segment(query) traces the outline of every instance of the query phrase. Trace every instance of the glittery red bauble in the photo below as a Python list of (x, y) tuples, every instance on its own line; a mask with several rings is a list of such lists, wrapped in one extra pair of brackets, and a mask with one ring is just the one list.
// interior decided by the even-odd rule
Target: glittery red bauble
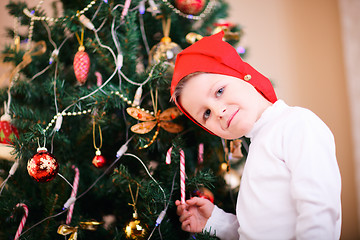
[(103, 167), (106, 163), (106, 159), (101, 155), (97, 155), (93, 158), (92, 163), (95, 167), (99, 168)]
[(186, 14), (195, 15), (197, 15), (202, 12), (205, 6), (206, 2), (206, 0), (175, 0), (175, 6), (182, 12)]
[(212, 192), (208, 189), (204, 187), (200, 188), (199, 189), (194, 191), (192, 195), (192, 197), (197, 197), (207, 199), (211, 201), (213, 204), (214, 202), (214, 196)]
[(16, 128), (11, 124), (10, 123), (10, 117), (9, 115), (9, 120), (4, 120), (4, 115), (2, 118), (1, 116), (0, 127), (0, 143), (5, 144), (13, 144), (14, 139), (19, 137), (17, 128)]
[(28, 160), (27, 167), (28, 172), (31, 177), (38, 182), (48, 182), (55, 178), (58, 172), (58, 165), (57, 161), (53, 155), (48, 152), (47, 152), (46, 148), (40, 148), (37, 152), (32, 158)]
[(74, 71), (77, 80), (80, 84), (84, 84), (86, 81), (89, 73), (90, 65), (90, 59), (88, 54), (84, 51), (86, 49), (80, 47), (78, 52), (75, 55), (73, 63)]

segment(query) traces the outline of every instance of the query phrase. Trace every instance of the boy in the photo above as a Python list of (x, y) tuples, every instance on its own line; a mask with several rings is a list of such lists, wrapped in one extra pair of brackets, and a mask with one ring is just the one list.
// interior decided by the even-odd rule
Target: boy
[(177, 57), (171, 87), (172, 99), (184, 114), (207, 131), (225, 139), (235, 139), (245, 136), (250, 138), (251, 142), (239, 190), (235, 215), (226, 213), (206, 199), (194, 198), (187, 200), (185, 204), (176, 201), (178, 215), (184, 231), (193, 232), (210, 231), (223, 240), (231, 239), (322, 239), (326, 240), (339, 239), (341, 227), (341, 180), (336, 158), (334, 138), (327, 126), (312, 112), (304, 108), (287, 106), (282, 100), (278, 100), (271, 84), (268, 79), (242, 60), (233, 47), (222, 40), (223, 31), (210, 37), (206, 37), (179, 53)]

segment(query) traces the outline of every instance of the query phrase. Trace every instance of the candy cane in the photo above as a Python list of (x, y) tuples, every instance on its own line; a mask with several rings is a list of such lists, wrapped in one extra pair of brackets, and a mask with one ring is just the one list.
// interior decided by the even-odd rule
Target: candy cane
[[(71, 194), (71, 198), (76, 198), (77, 192), (79, 181), (79, 169), (73, 165), (72, 166), (72, 167), (75, 171), (75, 175), (74, 179), (72, 192)], [(69, 225), (71, 222), (71, 220), (73, 212), (75, 202), (72, 204), (71, 204), (67, 214), (66, 224)]]
[(101, 73), (97, 71), (96, 73), (95, 71), (95, 75), (97, 79), (97, 85), (99, 88), (102, 84), (103, 82), (103, 79)]
[(166, 161), (165, 162), (166, 164), (170, 164), (171, 162), (171, 154), (173, 146), (172, 148), (171, 146), (167, 152), (166, 157)]
[(180, 153), (180, 183), (181, 203), (184, 204), (185, 204), (185, 157), (184, 152), (181, 148)]
[(21, 221), (16, 233), (14, 240), (18, 239), (20, 236), (26, 221), (28, 216), (28, 208), (26, 204), (23, 203), (19, 203), (15, 206), (18, 207), (23, 207), (23, 208), (25, 212), (25, 213)]
[(201, 142), (198, 147), (198, 164), (202, 164), (203, 162), (204, 146), (203, 142), (202, 144)]
[(121, 22), (127, 14), (129, 8), (131, 3), (131, 0), (126, 0), (125, 3), (121, 16), (121, 20), (120, 18)]

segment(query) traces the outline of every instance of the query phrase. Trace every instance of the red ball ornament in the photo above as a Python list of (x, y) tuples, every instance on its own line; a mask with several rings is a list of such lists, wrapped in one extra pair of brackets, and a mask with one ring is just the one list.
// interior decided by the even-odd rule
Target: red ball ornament
[(27, 167), (28, 172), (31, 177), (38, 182), (48, 182), (55, 178), (58, 172), (58, 166), (59, 168), (57, 161), (53, 155), (48, 152), (46, 148), (38, 148), (37, 152), (32, 158), (28, 160)]
[(13, 144), (14, 139), (19, 137), (17, 128), (15, 127), (10, 123), (11, 119), (9, 115), (7, 114), (5, 114), (1, 117), (0, 122), (0, 143), (3, 144)]
[(206, 0), (175, 0), (175, 6), (183, 13), (193, 15), (197, 15), (202, 12), (205, 6), (206, 2)]
[(199, 188), (200, 189), (194, 191), (192, 195), (192, 197), (197, 197), (207, 199), (211, 201), (213, 204), (214, 202), (214, 196), (212, 192), (208, 189), (204, 187), (203, 187)]
[(85, 48), (84, 46), (80, 46), (77, 53), (75, 55), (73, 63), (74, 71), (75, 75), (77, 80), (81, 85), (85, 83), (87, 79), (89, 73), (90, 65), (90, 60), (89, 55), (85, 52)]
[(97, 150), (96, 152), (96, 156), (93, 158), (92, 163), (95, 167), (99, 168), (103, 167), (106, 163), (106, 159), (102, 156), (100, 150)]

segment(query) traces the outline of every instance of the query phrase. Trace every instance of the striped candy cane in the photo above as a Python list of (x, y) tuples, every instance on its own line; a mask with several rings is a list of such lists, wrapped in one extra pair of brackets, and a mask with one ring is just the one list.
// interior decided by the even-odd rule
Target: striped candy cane
[(203, 162), (204, 148), (204, 144), (202, 143), (200, 143), (198, 147), (198, 164), (202, 164)]
[[(72, 164), (72, 168), (75, 170), (75, 174), (71, 196), (72, 197), (76, 198), (78, 186), (79, 184), (79, 169), (73, 165)], [(71, 220), (73, 212), (75, 202), (72, 204), (71, 204), (67, 214), (66, 224), (69, 225), (71, 222)]]
[(183, 150), (181, 148), (180, 153), (180, 183), (181, 203), (184, 204), (185, 204), (185, 155)]
[(171, 162), (171, 154), (173, 146), (172, 148), (171, 146), (167, 152), (166, 157), (166, 164), (170, 164)]
[(126, 0), (124, 6), (121, 16), (121, 20), (120, 18), (121, 22), (127, 14), (131, 3), (131, 0)]
[(20, 236), (26, 221), (28, 216), (28, 208), (26, 204), (22, 203), (19, 203), (15, 206), (17, 207), (21, 207), (23, 208), (25, 213), (21, 221), (16, 233), (14, 240), (17, 240)]

